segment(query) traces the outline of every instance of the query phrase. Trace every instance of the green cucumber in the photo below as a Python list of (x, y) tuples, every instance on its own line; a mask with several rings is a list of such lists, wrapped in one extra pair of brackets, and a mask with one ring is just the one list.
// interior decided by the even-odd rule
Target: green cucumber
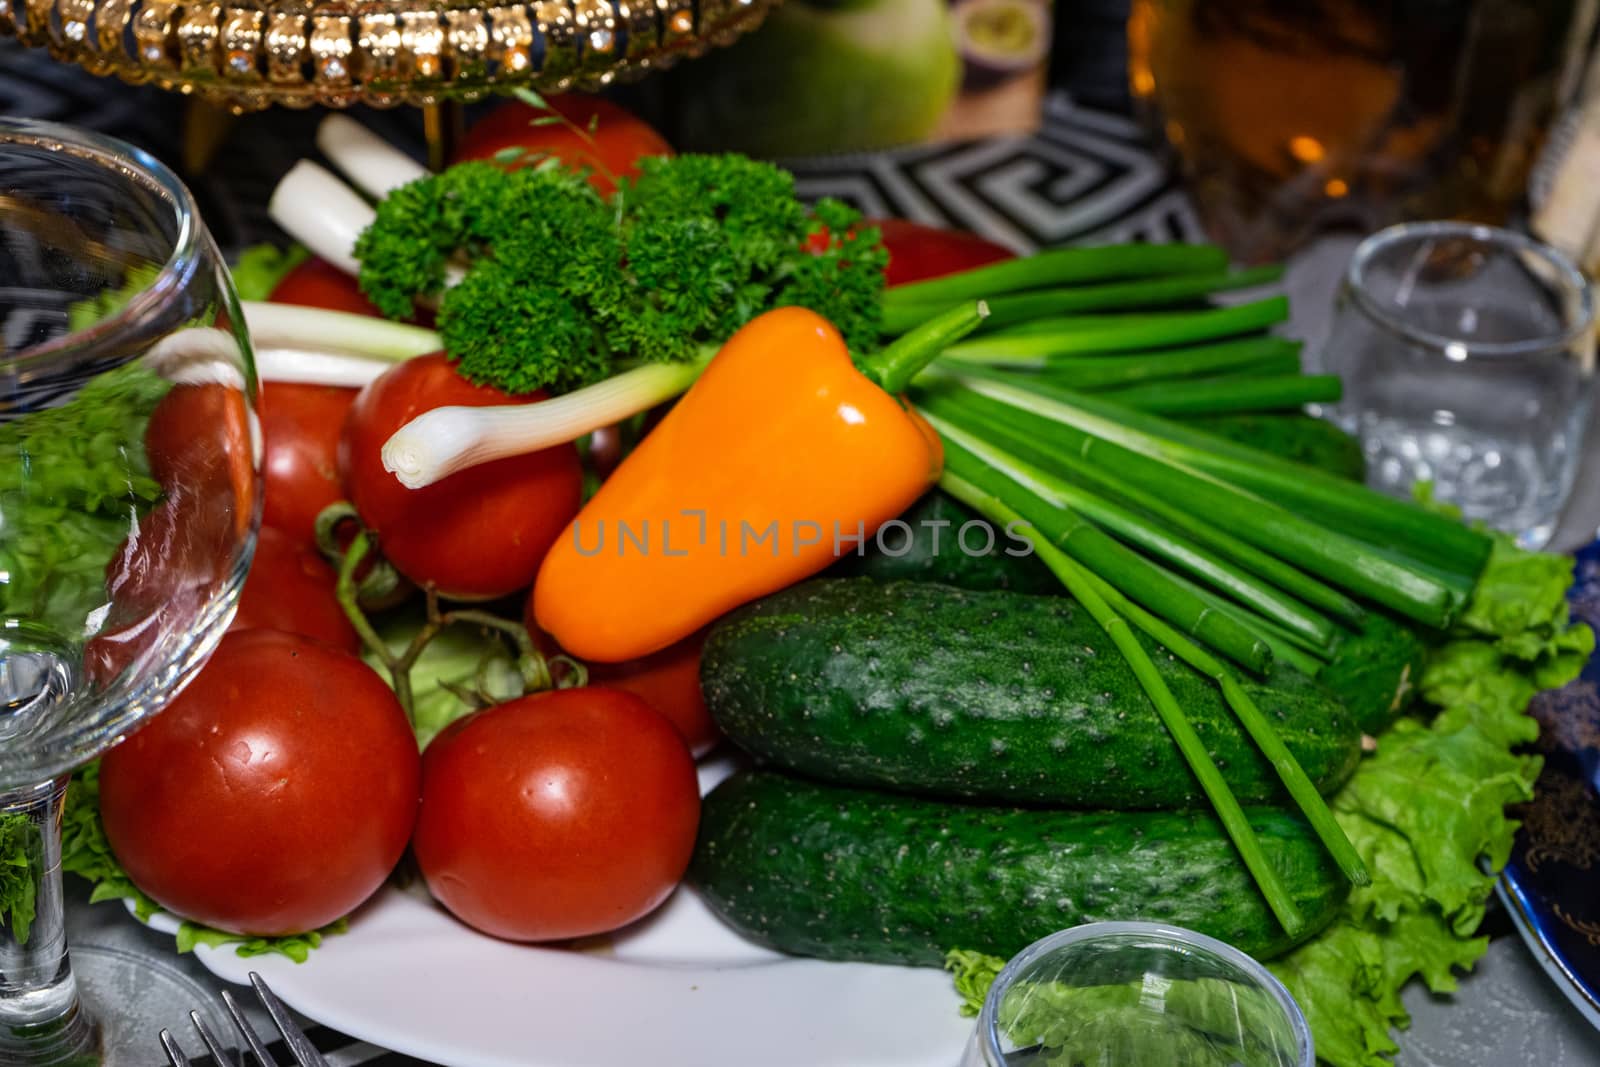
[(1318, 680), (1338, 694), (1359, 728), (1364, 734), (1375, 735), (1391, 724), (1406, 711), (1415, 695), (1426, 657), (1426, 646), (1416, 633), (1381, 610), (1369, 610), (1360, 626), (1353, 632), (1346, 631), (1335, 647), (1333, 656), (1320, 671)]
[[(701, 662), (702, 687), (711, 715), (731, 740), (762, 760), (826, 780), (944, 796), (1063, 806), (1131, 809), (1206, 806), (1205, 796), (1126, 662), (1085, 609), (1069, 598), (960, 590), (942, 585), (857, 579), (818, 579), (774, 594), (722, 619), (709, 634)], [(1360, 731), (1331, 691), (1285, 668), (1268, 685), (1246, 680), (1247, 689), (1319, 790), (1328, 793), (1343, 783), (1359, 759)], [(1280, 779), (1226, 707), (1215, 684), (1141, 636), (1165, 681), (1242, 803), (1282, 798)]]
[(1049, 594), (1061, 592), (1061, 583), (1035, 555), (1016, 556), (1005, 550), (1018, 547), (999, 535), (992, 546), (974, 532), (963, 545), (959, 533), (966, 522), (983, 522), (977, 514), (947, 494), (935, 488), (899, 517), (910, 531), (892, 527), (864, 545), (861, 552), (843, 556), (830, 572), (834, 577), (863, 576), (885, 581), (898, 580), (928, 581), (977, 590), (1008, 589), (1024, 593)]
[(1231, 414), (1188, 417), (1181, 420), (1187, 425), (1272, 454), (1280, 458), (1297, 462), (1358, 482), (1365, 478), (1365, 458), (1358, 440), (1330, 422), (1302, 414)]
[[(1293, 946), (1258, 892), (1219, 822), (1210, 813), (1061, 811), (971, 806), (823, 784), (768, 771), (737, 773), (706, 796), (690, 876), (712, 909), (743, 935), (781, 951), (829, 959), (938, 966), (949, 949), (961, 947), (1008, 958), (1042, 936), (1082, 923), (1108, 919), (1166, 922), (1214, 936), (1262, 959)], [(1247, 813), (1268, 858), (1308, 923), (1304, 936), (1311, 936), (1332, 918), (1350, 888), (1305, 821), (1285, 812), (1257, 807)]]

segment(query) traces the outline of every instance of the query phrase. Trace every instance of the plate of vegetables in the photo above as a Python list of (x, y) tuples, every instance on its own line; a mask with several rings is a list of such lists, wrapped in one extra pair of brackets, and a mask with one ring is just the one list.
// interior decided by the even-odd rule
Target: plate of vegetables
[(323, 147), (359, 191), (304, 163), (273, 198), (280, 222), (318, 255), (276, 284), (278, 302), (246, 304), (262, 370), (268, 525), (234, 633), (174, 706), (74, 782), (64, 865), (161, 923), (222, 978), (257, 969), (293, 1007), (357, 1037), (447, 1064), (948, 1064), (960, 1053), (970, 1009), (1005, 958), (1045, 934), (1090, 920), (1140, 919), (1191, 927), (1266, 960), (1306, 1012), (1322, 1060), (1343, 1067), (1385, 1062), (1408, 980), (1444, 993), (1485, 947), (1474, 935), (1537, 772), (1528, 699), (1575, 676), (1594, 639), (1566, 616), (1567, 560), (1524, 552), (1439, 510), (1364, 490), (1355, 444), (1300, 408), (1337, 397), (1338, 380), (1301, 374), (1283, 299), (1214, 300), (1274, 280), (1200, 245), (1059, 249), (1027, 257), (903, 224), (875, 227), (840, 204), (802, 205), (781, 169), (732, 156), (607, 156), (615, 128), (528, 98), (533, 131), (433, 177), (347, 128)]

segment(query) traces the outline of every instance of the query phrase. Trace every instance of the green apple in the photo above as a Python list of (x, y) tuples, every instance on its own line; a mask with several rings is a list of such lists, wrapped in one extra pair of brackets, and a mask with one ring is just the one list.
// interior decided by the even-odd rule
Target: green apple
[(772, 158), (864, 150), (923, 140), (931, 134), (958, 90), (961, 73), (947, 0), (791, 0), (776, 9), (758, 31), (731, 46), (684, 65), (680, 73), (687, 87), (679, 102), (678, 147), (689, 150), (731, 150)]

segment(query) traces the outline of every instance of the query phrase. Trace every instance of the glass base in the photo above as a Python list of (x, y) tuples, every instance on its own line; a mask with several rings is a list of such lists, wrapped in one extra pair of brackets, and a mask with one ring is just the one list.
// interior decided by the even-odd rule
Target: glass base
[(17, 1042), (0, 1035), (0, 1061), (10, 1067), (149, 1067), (166, 1059), (159, 1041), (160, 1030), (167, 1029), (192, 1058), (207, 1052), (189, 1016), (196, 1011), (227, 1052), (238, 1053), (239, 1041), (220, 998), (179, 971), (158, 962), (117, 949), (102, 947), (71, 947), (71, 965), (79, 992), (79, 1005), (68, 1018), (41, 1030), (34, 1041)]

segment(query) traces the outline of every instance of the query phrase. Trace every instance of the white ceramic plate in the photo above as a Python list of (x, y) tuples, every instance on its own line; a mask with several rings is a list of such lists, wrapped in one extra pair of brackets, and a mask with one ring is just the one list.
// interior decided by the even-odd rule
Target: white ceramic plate
[[(196, 949), (198, 961), (222, 979), (240, 984), (255, 969), (286, 1003), (315, 1021), (372, 1044), (454, 1067), (908, 1067), (955, 1067), (973, 1023), (961, 1017), (949, 976), (939, 970), (831, 963), (783, 956), (750, 944), (719, 922), (694, 892), (683, 888), (655, 915), (592, 949), (578, 951), (519, 945), (488, 938), (459, 923), (424, 895), (388, 888), (353, 916), (348, 933), (327, 939), (302, 965), (277, 956), (242, 959), (229, 947)], [(703, 788), (727, 774), (728, 764), (715, 762), (702, 766)], [(171, 918), (157, 915), (151, 925), (175, 931)]]

